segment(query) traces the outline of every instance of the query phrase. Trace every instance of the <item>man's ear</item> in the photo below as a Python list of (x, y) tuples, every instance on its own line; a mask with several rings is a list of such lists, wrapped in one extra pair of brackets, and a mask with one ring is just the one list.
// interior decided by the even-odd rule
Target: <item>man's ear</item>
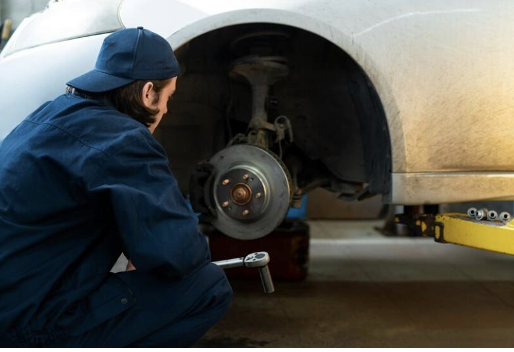
[(142, 96), (141, 96), (143, 104), (148, 108), (154, 108), (155, 96), (154, 98), (155, 93), (153, 83), (151, 82), (146, 82), (146, 83), (143, 87), (141, 92)]

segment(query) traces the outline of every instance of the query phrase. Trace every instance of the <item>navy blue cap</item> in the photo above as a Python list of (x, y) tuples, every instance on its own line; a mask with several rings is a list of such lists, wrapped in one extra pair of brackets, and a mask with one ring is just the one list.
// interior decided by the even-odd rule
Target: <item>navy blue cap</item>
[(109, 35), (104, 40), (96, 62), (95, 69), (84, 74), (68, 82), (67, 85), (88, 92), (104, 92), (124, 86), (136, 80), (165, 80), (179, 75), (180, 68), (169, 43), (162, 37), (142, 27), (119, 30)]

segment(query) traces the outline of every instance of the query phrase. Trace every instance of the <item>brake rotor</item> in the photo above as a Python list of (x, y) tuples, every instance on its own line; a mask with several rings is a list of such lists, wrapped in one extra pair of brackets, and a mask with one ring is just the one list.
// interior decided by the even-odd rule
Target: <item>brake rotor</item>
[(216, 214), (216, 219), (211, 223), (220, 231), (231, 237), (239, 239), (254, 239), (262, 237), (268, 234), (276, 228), (284, 218), (288, 210), (292, 198), (290, 174), (284, 164), (271, 152), (255, 146), (243, 144), (230, 147), (222, 150), (212, 157), (209, 162), (214, 166), (212, 182), (207, 190), (213, 202), (212, 207)]

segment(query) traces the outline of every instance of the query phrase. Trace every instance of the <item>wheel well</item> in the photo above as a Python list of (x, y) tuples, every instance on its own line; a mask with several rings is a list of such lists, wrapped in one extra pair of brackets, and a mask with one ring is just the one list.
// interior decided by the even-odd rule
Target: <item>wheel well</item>
[[(390, 188), (391, 151), (387, 121), (379, 97), (367, 75), (357, 63), (340, 48), (320, 36), (295, 27), (274, 24), (254, 23), (226, 27), (208, 32), (193, 39), (176, 50), (176, 54), (181, 66), (181, 74), (177, 82), (177, 90), (169, 105), (168, 113), (156, 132), (156, 136), (164, 146), (170, 159), (170, 166), (182, 189), (185, 194), (190, 173), (197, 162), (206, 159), (225, 147), (227, 142), (237, 133), (246, 131), (251, 115), (251, 88), (246, 84), (233, 81), (228, 76), (230, 64), (242, 54), (249, 54), (257, 46), (257, 55), (269, 49), (271, 55), (279, 55), (287, 58), (290, 70), (288, 78), (272, 86), (268, 103), (268, 116), (270, 121), (280, 115), (288, 116), (293, 128), (293, 143), (284, 150), (284, 162), (290, 167), (292, 162), (295, 166), (300, 165), (297, 176), (300, 186), (321, 186), (349, 198), (359, 195), (387, 194)], [(259, 42), (254, 42), (252, 47), (246, 47), (241, 43), (249, 33), (262, 33), (262, 38), (273, 38), (264, 49), (259, 48)], [(282, 33), (278, 39), (269, 33)]]

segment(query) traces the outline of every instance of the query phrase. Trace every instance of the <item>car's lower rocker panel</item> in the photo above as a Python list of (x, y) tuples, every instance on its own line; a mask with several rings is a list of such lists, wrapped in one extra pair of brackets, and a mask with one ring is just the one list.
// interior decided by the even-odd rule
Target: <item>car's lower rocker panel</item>
[(391, 204), (408, 205), (435, 204), (452, 203), (474, 201), (510, 201), (514, 200), (514, 172), (453, 172), (449, 173), (392, 173), (392, 190), (389, 196), (384, 197), (384, 202)]

